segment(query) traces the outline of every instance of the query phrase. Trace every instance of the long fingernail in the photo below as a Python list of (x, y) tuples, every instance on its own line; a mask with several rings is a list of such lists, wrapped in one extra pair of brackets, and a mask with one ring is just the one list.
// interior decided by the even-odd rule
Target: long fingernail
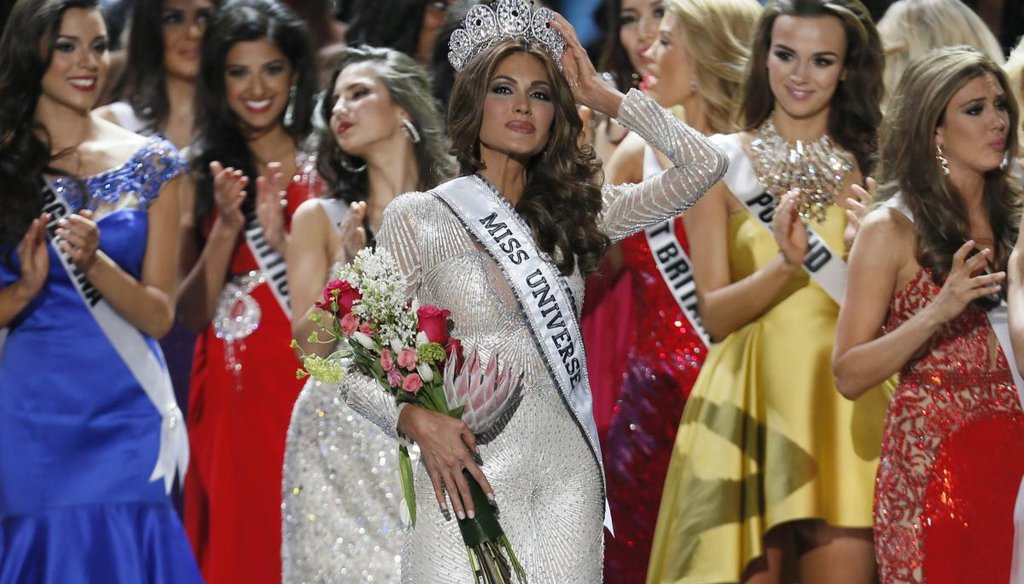
[(487, 491), (486, 496), (490, 504), (497, 507), (497, 503), (496, 498), (493, 492), (488, 492)]
[(456, 513), (459, 520), (464, 520), (466, 517), (463, 511), (457, 511)]
[(468, 518), (470, 519), (474, 519), (475, 517), (475, 511), (473, 510), (469, 510), (468, 513)]

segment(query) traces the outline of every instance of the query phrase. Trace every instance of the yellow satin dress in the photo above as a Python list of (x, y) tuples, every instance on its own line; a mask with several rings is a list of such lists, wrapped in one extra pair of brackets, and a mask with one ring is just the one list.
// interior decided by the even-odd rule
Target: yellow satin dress
[[(830, 365), (839, 307), (803, 270), (795, 274), (778, 300), (762, 316), (713, 345), (684, 410), (665, 483), (649, 568), (647, 584), (738, 582), (747, 564), (763, 554), (762, 538), (769, 529), (790, 521), (819, 518), (835, 526), (871, 528), (873, 490), (884, 418), (892, 386), (873, 389), (853, 403), (837, 393)], [(771, 233), (746, 210), (729, 217), (729, 253), (732, 281), (740, 281), (773, 259), (780, 252)], [(839, 206), (830, 206), (823, 222), (809, 224), (834, 250), (842, 250), (846, 216)]]

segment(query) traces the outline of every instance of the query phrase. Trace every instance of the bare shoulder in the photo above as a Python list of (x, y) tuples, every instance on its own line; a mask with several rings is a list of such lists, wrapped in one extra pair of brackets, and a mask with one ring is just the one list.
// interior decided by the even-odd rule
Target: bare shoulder
[(296, 209), (292, 217), (293, 226), (292, 231), (296, 231), (296, 228), (313, 227), (328, 223), (329, 219), (321, 203), (321, 199), (317, 198), (311, 198), (302, 202)]
[(873, 258), (873, 262), (881, 262), (899, 268), (915, 260), (916, 236), (913, 223), (899, 211), (890, 207), (882, 206), (874, 209), (865, 217), (857, 234), (854, 246), (859, 255), (867, 254)]
[(93, 123), (93, 132), (89, 139), (82, 143), (78, 148), (81, 159), (81, 174), (86, 176), (98, 174), (107, 170), (119, 167), (128, 161), (151, 139), (132, 132), (102, 118), (95, 112), (92, 117)]
[(901, 212), (891, 207), (885, 206), (880, 206), (871, 210), (864, 218), (858, 236), (866, 235), (870, 238), (884, 239), (890, 243), (914, 243), (915, 233), (913, 223)]
[(605, 167), (605, 174), (608, 184), (616, 184), (637, 183), (643, 180), (643, 160), (646, 141), (636, 133), (630, 132), (614, 150)]

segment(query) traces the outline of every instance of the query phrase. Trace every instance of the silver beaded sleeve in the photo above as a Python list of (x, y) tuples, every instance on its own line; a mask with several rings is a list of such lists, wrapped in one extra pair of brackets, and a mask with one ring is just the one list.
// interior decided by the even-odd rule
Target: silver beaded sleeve
[(695, 204), (727, 171), (728, 160), (724, 153), (707, 138), (688, 126), (641, 92), (633, 89), (627, 95), (616, 118), (622, 125), (635, 132), (667, 156), (674, 165), (658, 175), (639, 184), (627, 185), (603, 186), (603, 210), (598, 220), (599, 226), (615, 242), (666, 219), (676, 216)]
[[(395, 398), (384, 391), (376, 380), (368, 376), (353, 372), (349, 374), (340, 386), (342, 397), (351, 408), (368, 419), (390, 437), (405, 440), (397, 431), (399, 409), (395, 402)], [(415, 229), (409, 229), (405, 222), (386, 211), (383, 218), (381, 229), (377, 237), (377, 246), (390, 252), (405, 275), (409, 288), (405, 293), (410, 297), (416, 296), (419, 281), (420, 263)]]

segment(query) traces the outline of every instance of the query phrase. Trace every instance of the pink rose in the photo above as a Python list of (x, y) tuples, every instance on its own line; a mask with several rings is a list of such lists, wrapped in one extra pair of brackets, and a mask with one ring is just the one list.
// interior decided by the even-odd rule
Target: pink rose
[(345, 335), (350, 336), (359, 329), (360, 323), (360, 319), (352, 313), (348, 313), (341, 318), (340, 325), (341, 330)]
[(363, 321), (359, 326), (358, 331), (368, 336), (372, 337), (374, 334), (372, 323), (369, 321)]
[(385, 372), (389, 372), (395, 369), (394, 364), (392, 353), (389, 349), (385, 348), (386, 349), (382, 349), (380, 357), (380, 364)]
[(418, 359), (418, 355), (415, 349), (409, 348), (403, 348), (400, 352), (397, 358), (398, 365), (410, 371), (414, 369)]
[(397, 369), (392, 369), (387, 372), (387, 377), (389, 385), (393, 388), (399, 388), (402, 384), (402, 379), (401, 375)]
[(425, 333), (429, 341), (445, 345), (449, 340), (448, 323), (449, 311), (445, 309), (441, 309), (436, 306), (427, 304), (420, 306), (417, 312), (419, 330)]
[(422, 380), (418, 374), (414, 373), (405, 378), (402, 384), (402, 388), (406, 391), (412, 393), (418, 393), (422, 387)]

